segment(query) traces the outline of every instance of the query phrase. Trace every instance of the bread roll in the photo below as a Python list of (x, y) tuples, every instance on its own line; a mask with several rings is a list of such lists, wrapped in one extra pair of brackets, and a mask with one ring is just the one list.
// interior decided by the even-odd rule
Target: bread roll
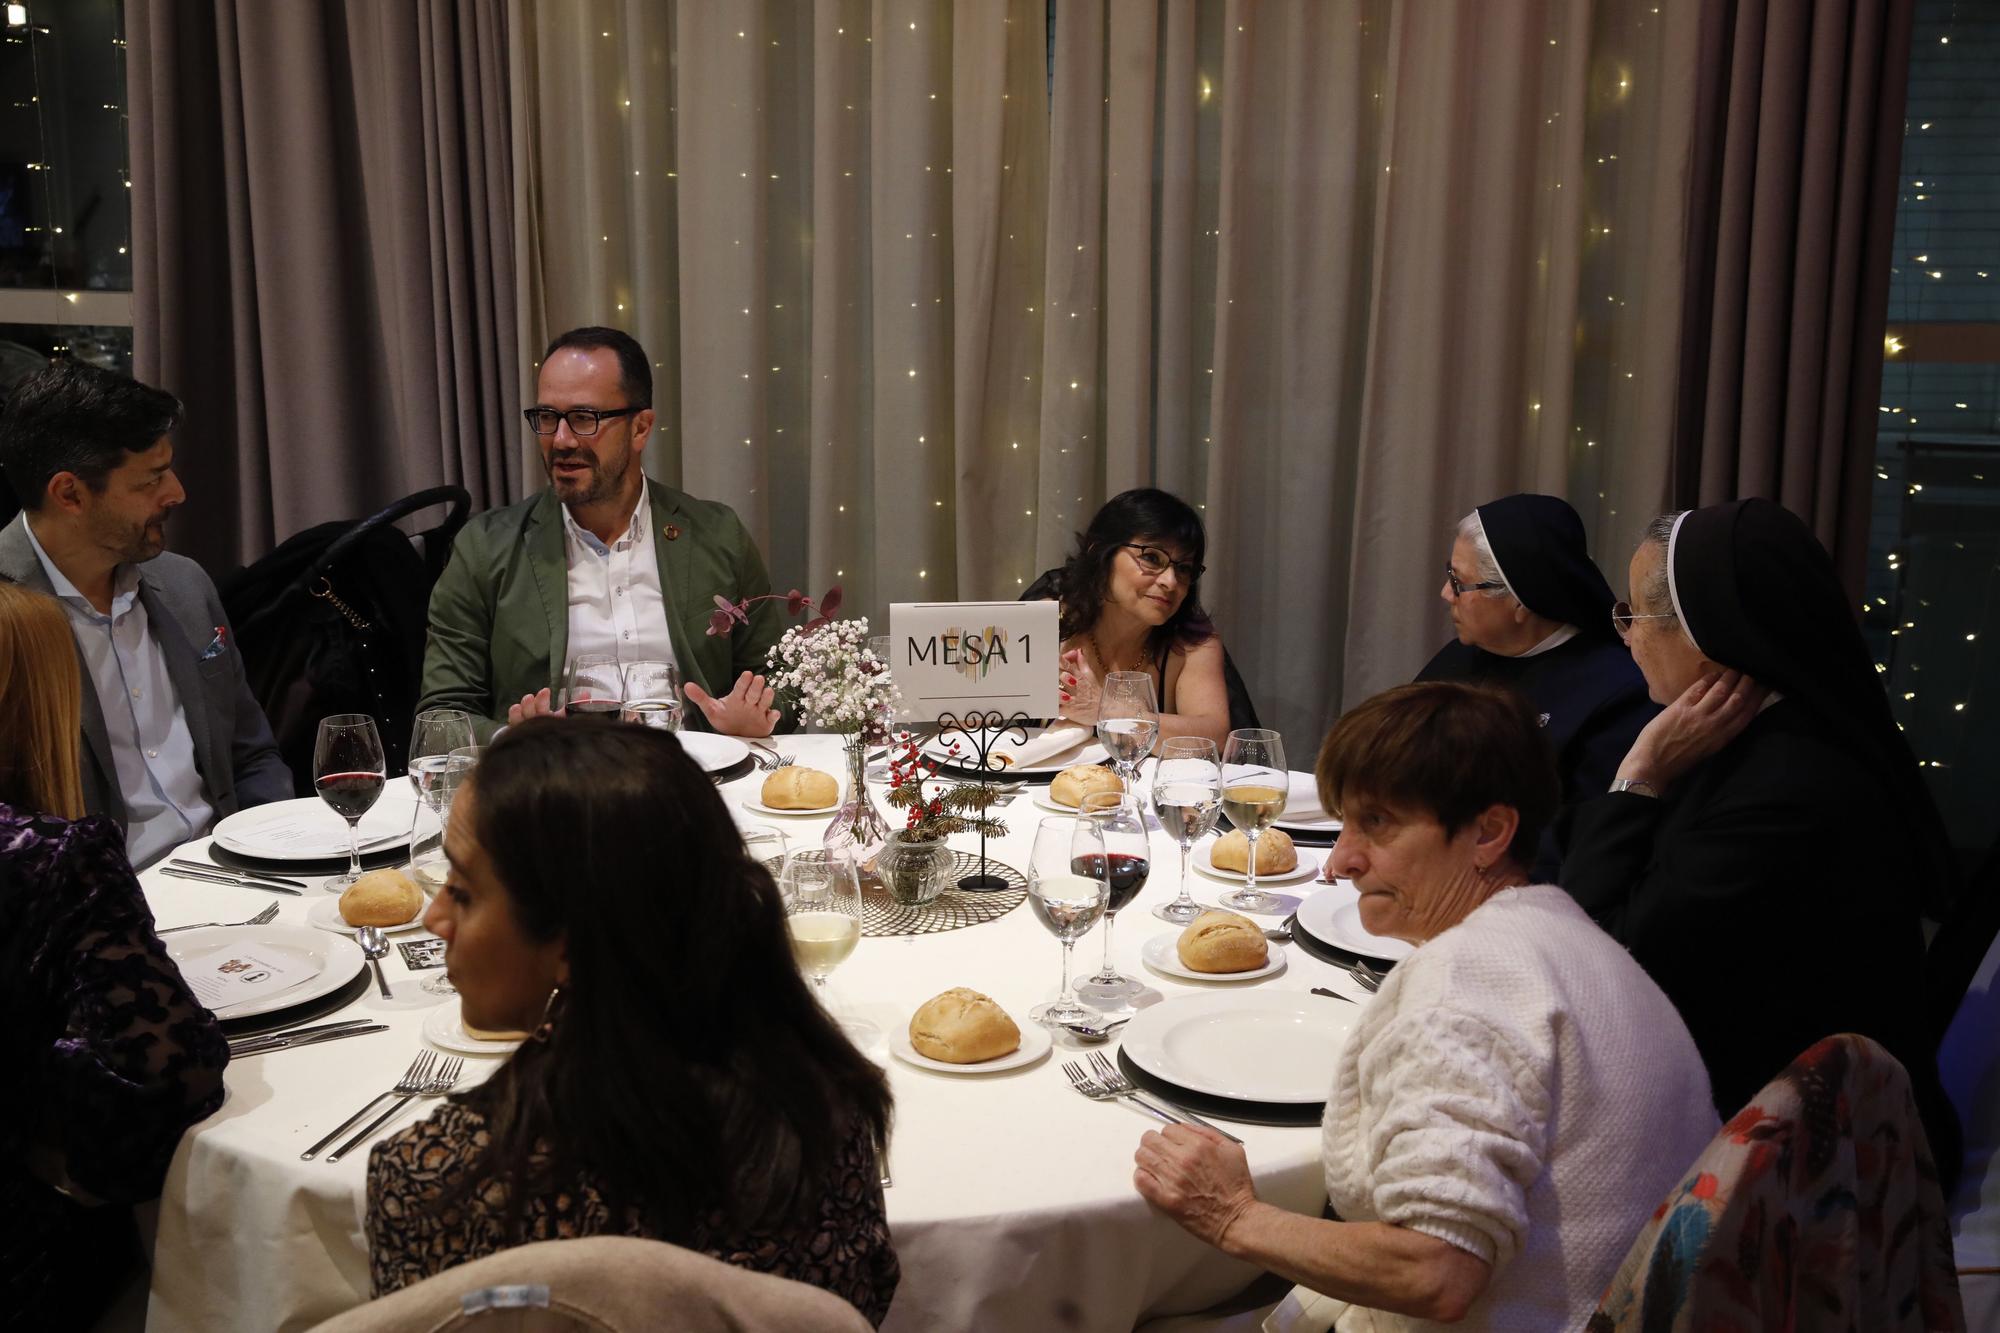
[(922, 1005), (912, 1017), (909, 1027), (910, 1044), (920, 1055), (946, 1063), (969, 1064), (1000, 1058), (1020, 1048), (1020, 1030), (1008, 1014), (992, 999), (970, 988), (956, 987), (941, 993)]
[(839, 785), (834, 777), (819, 770), (787, 764), (773, 771), (763, 782), (760, 798), (763, 805), (774, 809), (818, 810), (835, 804), (839, 795)]
[(509, 1042), (524, 1042), (530, 1034), (516, 1031), (491, 1031), (475, 1027), (461, 1018), (461, 1026), (466, 1036), (478, 1041)]
[(1100, 792), (1120, 793), (1125, 789), (1122, 779), (1109, 768), (1093, 764), (1076, 764), (1062, 770), (1050, 784), (1050, 800), (1056, 804), (1074, 808), (1080, 808), (1086, 795)]
[(424, 897), (420, 889), (399, 869), (385, 868), (366, 873), (342, 893), (337, 906), (341, 917), (350, 926), (392, 927), (405, 924), (416, 918), (424, 907)]
[(1264, 966), (1269, 958), (1268, 945), (1259, 927), (1247, 918), (1231, 912), (1212, 910), (1203, 913), (1187, 926), (1177, 941), (1177, 952), (1181, 962), (1192, 971), (1215, 974), (1244, 972)]
[[(1260, 834), (1257, 844), (1257, 873), (1261, 876), (1287, 873), (1297, 868), (1299, 863), (1296, 849), (1289, 835), (1277, 828), (1267, 828)], [(1231, 830), (1215, 843), (1209, 855), (1215, 869), (1246, 872), (1248, 840), (1242, 830)]]

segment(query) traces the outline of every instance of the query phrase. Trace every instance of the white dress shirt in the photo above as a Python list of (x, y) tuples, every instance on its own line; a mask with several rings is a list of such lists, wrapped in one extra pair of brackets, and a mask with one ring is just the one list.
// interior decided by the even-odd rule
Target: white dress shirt
[(214, 813), (197, 766), (191, 732), (143, 602), (138, 598), (139, 572), (133, 564), (120, 565), (114, 573), (111, 613), (101, 614), (54, 563), (40, 545), (31, 522), (23, 526), (57, 598), (66, 611), (102, 712), (119, 786), (127, 811), (126, 844), (133, 867), (142, 869), (177, 846), (206, 832)]
[(561, 507), (566, 536), (568, 649), (564, 670), (583, 654), (611, 655), (622, 665), (638, 661), (675, 662), (650, 524), (652, 512), (644, 480), (633, 515), (623, 534), (608, 545), (575, 522), (566, 505)]

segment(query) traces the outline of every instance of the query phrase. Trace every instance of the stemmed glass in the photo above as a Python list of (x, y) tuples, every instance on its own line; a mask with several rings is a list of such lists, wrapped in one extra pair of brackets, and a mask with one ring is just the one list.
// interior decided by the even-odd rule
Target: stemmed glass
[[(456, 797), (476, 768), (484, 747), (474, 744), (453, 749), (448, 756), (448, 763), (426, 797), (435, 803), (440, 823), (440, 844), (448, 829), (452, 816)], [(438, 969), (420, 983), (421, 991), (436, 996), (451, 996), (457, 993), (446, 972)], [(449, 861), (442, 861), (439, 868), (448, 873)], [(428, 885), (424, 885), (427, 892), (436, 892)]]
[(826, 1004), (826, 977), (853, 952), (860, 935), (861, 898), (856, 868), (849, 858), (825, 854), (802, 854), (788, 859), (778, 875), (795, 960), (814, 984), (815, 994)]
[(559, 709), (568, 715), (608, 715), (616, 718), (620, 714), (624, 687), (623, 673), (616, 658), (610, 655), (584, 654), (574, 659), (566, 670), (556, 702)]
[(1103, 878), (1108, 886), (1108, 898), (1104, 914), (1104, 949), (1100, 970), (1079, 985), (1079, 992), (1093, 1000), (1121, 1001), (1144, 989), (1143, 982), (1117, 972), (1112, 961), (1112, 936), (1115, 917), (1145, 886), (1150, 871), (1150, 843), (1143, 809), (1134, 796), (1122, 793), (1098, 792), (1085, 795), (1079, 812), (1098, 823), (1106, 851), (1101, 861), (1087, 858), (1072, 865), (1076, 873), (1092, 879)]
[(784, 834), (775, 827), (763, 824), (741, 825), (739, 831), (749, 858), (765, 867), (776, 881), (782, 881), (783, 872), (789, 857), (789, 844)]
[(1280, 733), (1270, 729), (1252, 728), (1230, 731), (1223, 753), (1222, 810), (1234, 827), (1243, 831), (1248, 845), (1244, 888), (1223, 894), (1219, 900), (1225, 906), (1241, 912), (1270, 912), (1280, 904), (1276, 897), (1260, 889), (1257, 882), (1257, 839), (1283, 812), (1287, 803), (1289, 779)]
[(350, 866), (346, 873), (326, 881), (323, 887), (332, 892), (343, 892), (357, 881), (362, 872), (357, 829), (359, 821), (375, 804), (385, 787), (385, 756), (373, 717), (359, 714), (338, 714), (321, 719), (316, 738), (313, 770), (316, 790), (323, 801), (347, 822), (350, 842)]
[(1157, 696), (1153, 676), (1147, 672), (1118, 671), (1107, 674), (1103, 684), (1097, 723), (1097, 734), (1129, 791), (1136, 790), (1139, 765), (1152, 748), (1159, 729)]
[(621, 720), (678, 732), (681, 726), (683, 709), (680, 691), (680, 676), (674, 664), (661, 661), (638, 661), (626, 665), (623, 671)]
[[(453, 760), (453, 752), (473, 745), (473, 731), (470, 715), (462, 709), (434, 708), (416, 714), (408, 751), (407, 777), (418, 799), (412, 815), (409, 855), (409, 875), (428, 894), (434, 894), (444, 881), (444, 865), (438, 842), (442, 836), (441, 793), (448, 770), (463, 761)], [(439, 815), (437, 840), (420, 836), (421, 823), (426, 810)]]
[(1106, 878), (1079, 873), (1078, 867), (1104, 866), (1106, 857), (1103, 834), (1093, 818), (1064, 816), (1041, 819), (1034, 839), (1028, 875), (1028, 900), (1037, 918), (1063, 943), (1061, 989), (1056, 1000), (1034, 1007), (1029, 1013), (1032, 1020), (1051, 1026), (1086, 1020), (1093, 1012), (1079, 1003), (1069, 981), (1073, 945), (1104, 913), (1109, 894)]
[(1175, 737), (1165, 741), (1154, 775), (1152, 793), (1153, 805), (1165, 831), (1178, 842), (1181, 854), (1180, 893), (1174, 901), (1154, 908), (1155, 917), (1179, 925), (1189, 924), (1207, 908), (1195, 902), (1189, 891), (1188, 858), (1193, 844), (1214, 829), (1222, 800), (1222, 771), (1215, 742), (1204, 737)]

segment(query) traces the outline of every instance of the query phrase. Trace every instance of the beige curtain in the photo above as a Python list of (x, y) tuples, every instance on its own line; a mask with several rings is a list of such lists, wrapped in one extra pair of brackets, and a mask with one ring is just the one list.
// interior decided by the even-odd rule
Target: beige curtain
[(1268, 722), (1292, 735), (1301, 765), (1341, 703), (1412, 676), (1446, 633), (1435, 595), (1451, 521), (1480, 501), (1521, 488), (1566, 493), (1581, 509), (1615, 578), (1640, 523), (1665, 499), (1696, 21), (1690, 6), (1557, 0), (1446, 4), (1425, 0), (1068, 0), (1050, 9), (1039, 0), (821, 0), (813, 5), (510, 0), (524, 348), (576, 323), (613, 322), (636, 332), (656, 359), (663, 432), (650, 471), (737, 507), (764, 545), (779, 586), (845, 584), (855, 609), (876, 612), (894, 599), (1008, 596), (1054, 563), (1107, 494), (1158, 483), (1204, 507), (1212, 531), (1205, 594)]

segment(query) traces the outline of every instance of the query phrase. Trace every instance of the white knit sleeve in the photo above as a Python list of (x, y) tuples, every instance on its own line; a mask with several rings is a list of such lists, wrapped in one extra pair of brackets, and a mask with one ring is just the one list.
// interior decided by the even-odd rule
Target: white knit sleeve
[(1373, 1207), (1379, 1219), (1446, 1241), (1500, 1268), (1519, 1250), (1528, 1224), (1526, 1193), (1543, 1169), (1551, 1107), (1545, 1078), (1553, 1059), (1534, 1055), (1523, 1042), (1482, 1018), (1445, 1008), (1428, 1008), (1396, 1018), (1371, 1040), (1359, 1071), (1370, 1127), (1366, 1146)]

